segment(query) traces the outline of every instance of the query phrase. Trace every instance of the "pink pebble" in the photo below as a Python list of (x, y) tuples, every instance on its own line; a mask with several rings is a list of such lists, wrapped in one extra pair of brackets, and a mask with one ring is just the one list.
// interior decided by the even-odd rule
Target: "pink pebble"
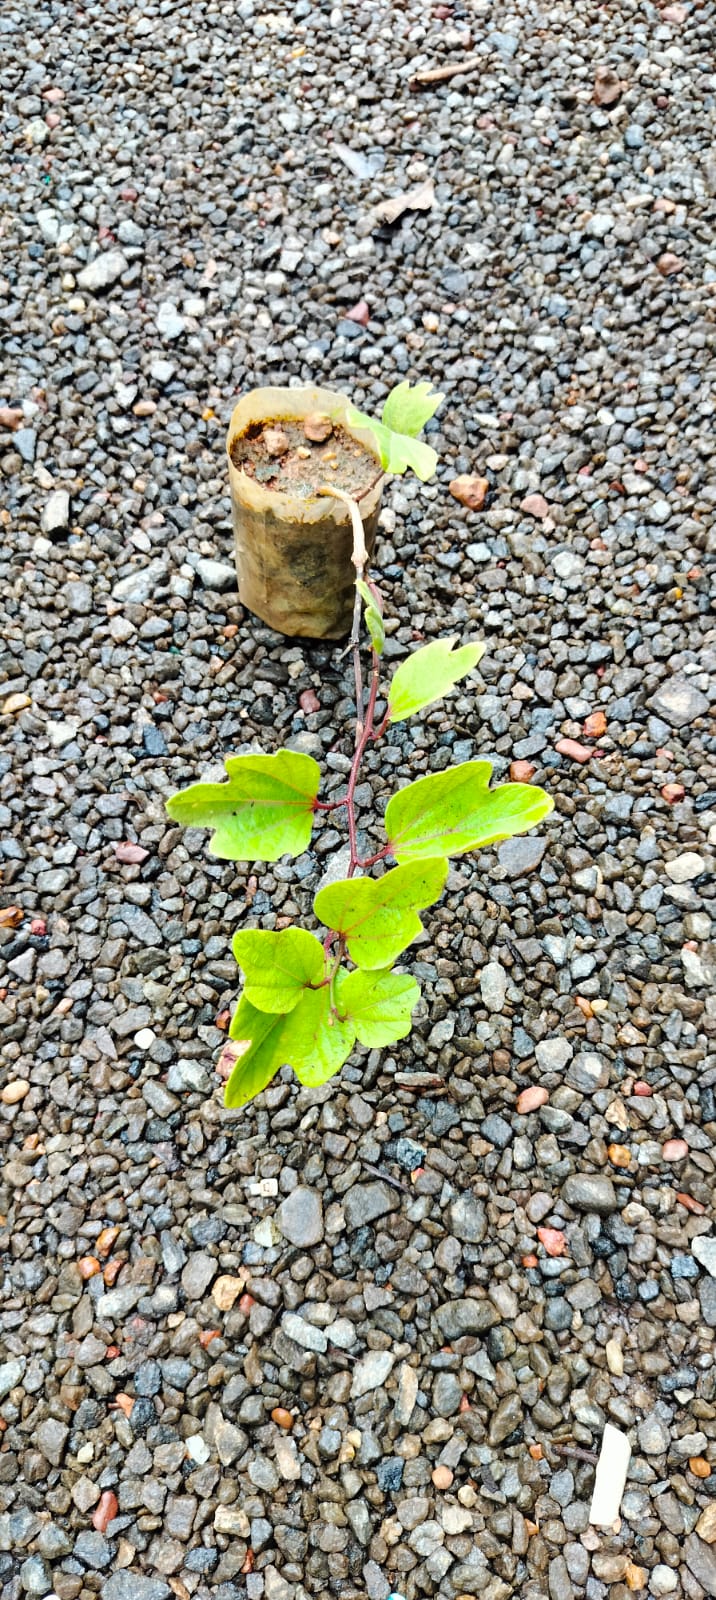
[(525, 1114), (537, 1109), (548, 1101), (549, 1097), (548, 1091), (542, 1087), (535, 1085), (523, 1090), (518, 1096), (516, 1107), (519, 1114)]
[(689, 1154), (689, 1148), (685, 1140), (681, 1139), (673, 1139), (665, 1142), (662, 1148), (662, 1155), (665, 1161), (678, 1161), (683, 1159)]

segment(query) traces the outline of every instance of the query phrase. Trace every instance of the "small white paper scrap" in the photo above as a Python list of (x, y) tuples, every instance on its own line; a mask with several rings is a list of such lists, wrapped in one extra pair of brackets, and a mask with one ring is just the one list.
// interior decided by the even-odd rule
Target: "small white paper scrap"
[(605, 1427), (597, 1468), (589, 1519), (590, 1523), (599, 1526), (611, 1526), (619, 1516), (631, 1453), (631, 1446), (627, 1436), (608, 1422)]

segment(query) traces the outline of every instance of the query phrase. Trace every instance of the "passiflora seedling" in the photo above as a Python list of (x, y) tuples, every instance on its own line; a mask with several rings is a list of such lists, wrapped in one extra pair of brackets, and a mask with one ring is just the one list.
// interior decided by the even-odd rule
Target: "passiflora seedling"
[[(291, 1066), (302, 1084), (316, 1088), (336, 1074), (358, 1043), (377, 1049), (407, 1036), (421, 991), (414, 977), (395, 970), (395, 964), (424, 927), (420, 916), (442, 896), (451, 860), (533, 828), (553, 810), (553, 800), (540, 787), (516, 782), (491, 787), (492, 764), (485, 760), (468, 761), (407, 784), (389, 800), (384, 817), (386, 841), (373, 857), (362, 858), (358, 846), (355, 795), (365, 750), (395, 725), (440, 700), (475, 669), (485, 649), (481, 642), (442, 638), (417, 649), (396, 667), (383, 694), (386, 709), (376, 722), (384, 644), (383, 603), (377, 584), (367, 576), (367, 557), (359, 508), (351, 498), (328, 484), (324, 491), (347, 502), (353, 523), (356, 599), (351, 640), (356, 697), (354, 754), (344, 796), (325, 802), (319, 799), (321, 771), (313, 757), (286, 749), (270, 754), (226, 756), (224, 782), (199, 782), (177, 793), (166, 803), (170, 818), (184, 825), (211, 830), (210, 852), (221, 859), (270, 862), (305, 852), (320, 818), (345, 814), (350, 849), (346, 877), (317, 891), (314, 914), (324, 933), (293, 926), (277, 932), (243, 928), (234, 935), (233, 951), (245, 981), (229, 1030), (232, 1069), (225, 1090), (225, 1105), (238, 1108), (267, 1086), (282, 1065)], [(379, 422), (351, 409), (347, 421), (373, 431), (386, 472), (401, 473), (410, 468), (424, 481), (432, 475), (438, 460), (434, 450), (416, 437), (443, 399), (425, 382), (412, 387), (405, 381), (389, 394)], [(364, 685), (361, 641), (364, 624), (369, 639), (370, 671)], [(380, 864), (382, 876), (367, 875)]]

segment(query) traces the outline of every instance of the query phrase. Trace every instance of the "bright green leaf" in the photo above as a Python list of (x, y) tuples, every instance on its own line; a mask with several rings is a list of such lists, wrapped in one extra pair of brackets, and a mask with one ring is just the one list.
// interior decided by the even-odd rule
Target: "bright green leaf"
[(370, 1048), (380, 1048), (406, 1036), (410, 1032), (412, 1013), (420, 997), (420, 988), (411, 976), (396, 974), (388, 970), (374, 971), (356, 971), (340, 976), (337, 986), (337, 1004), (354, 1026), (358, 1041)]
[(212, 854), (223, 859), (275, 861), (285, 854), (300, 855), (310, 843), (314, 804), (320, 780), (320, 769), (311, 756), (281, 749), (276, 755), (226, 756), (225, 762), (229, 782), (195, 784), (171, 797), (165, 806), (169, 816), (182, 825), (215, 830), (209, 848)]
[(337, 931), (345, 939), (350, 956), (357, 966), (370, 969), (386, 968), (423, 929), (418, 912), (439, 899), (447, 878), (448, 862), (442, 858), (395, 868), (379, 879), (362, 878), (343, 880), (319, 890), (314, 902), (315, 915), (328, 927)]
[(399, 862), (414, 863), (440, 855), (455, 856), (499, 841), (534, 827), (553, 810), (553, 801), (541, 787), (511, 782), (489, 790), (492, 765), (489, 761), (474, 761), (416, 780), (392, 797), (386, 809), (385, 824), (392, 853)]
[(304, 990), (298, 1002), (288, 1014), (271, 1014), (257, 1010), (243, 994), (230, 1025), (230, 1038), (246, 1046), (233, 1069), (225, 1090), (225, 1104), (229, 1107), (241, 1106), (267, 1085), (281, 1065), (290, 1065), (301, 1083), (314, 1088), (335, 1075), (349, 1055), (355, 1041), (356, 1031), (352, 1021), (335, 1016), (331, 1008), (330, 990), (327, 986), (318, 990)]
[(245, 976), (243, 995), (253, 1006), (266, 1013), (287, 1013), (295, 1007), (308, 985), (315, 985), (323, 980), (325, 968), (324, 954), (320, 941), (308, 931), (298, 928), (289, 928), (278, 932), (259, 930), (240, 930), (233, 936), (233, 953)]
[(414, 652), (399, 665), (391, 681), (388, 700), (390, 721), (394, 723), (402, 720), (440, 699), (477, 665), (484, 652), (485, 644), (478, 642), (452, 650), (456, 637), (434, 641)]
[(328, 986), (315, 991), (306, 990), (299, 1003), (286, 1019), (281, 1044), (284, 1059), (294, 1070), (300, 1082), (309, 1087), (319, 1086), (335, 1074), (347, 1059), (355, 1040), (355, 1028), (350, 1020), (341, 1020), (332, 1014), (330, 990)]
[(405, 379), (392, 389), (384, 404), (381, 419), (384, 425), (396, 433), (416, 437), (441, 404), (445, 396), (433, 390), (431, 382), (420, 382), (413, 386)]
[(395, 433), (383, 423), (377, 421), (351, 407), (347, 416), (348, 425), (368, 429), (372, 432), (377, 443), (384, 471), (400, 475), (410, 468), (421, 481), (427, 481), (434, 475), (438, 461), (437, 453), (432, 447), (405, 434)]
[(286, 1018), (282, 1016), (273, 1016), (256, 1009), (243, 995), (231, 1021), (229, 1037), (242, 1047), (225, 1088), (224, 1100), (228, 1109), (241, 1107), (268, 1085), (283, 1062), (281, 1051), (281, 1035)]
[(366, 624), (373, 647), (377, 655), (381, 655), (385, 641), (385, 632), (382, 613), (379, 603), (369, 586), (363, 579), (357, 579), (355, 586), (364, 602), (364, 615)]

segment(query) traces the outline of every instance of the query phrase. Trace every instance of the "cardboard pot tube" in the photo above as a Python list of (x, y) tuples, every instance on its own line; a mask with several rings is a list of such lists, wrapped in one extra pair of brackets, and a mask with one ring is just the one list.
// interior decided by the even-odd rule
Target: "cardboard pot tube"
[(227, 442), (239, 596), (243, 605), (283, 635), (331, 639), (344, 637), (350, 629), (353, 609), (355, 570), (352, 563), (353, 538), (349, 508), (330, 496), (301, 497), (267, 488), (236, 467), (231, 458), (232, 446), (255, 424), (301, 421), (312, 412), (327, 415), (367, 449), (375, 461), (375, 479), (357, 500), (363, 520), (368, 552), (373, 550), (384, 480), (376, 443), (370, 431), (347, 425), (349, 402), (343, 395), (315, 387), (293, 388), (264, 388), (247, 392), (234, 409), (228, 429)]

